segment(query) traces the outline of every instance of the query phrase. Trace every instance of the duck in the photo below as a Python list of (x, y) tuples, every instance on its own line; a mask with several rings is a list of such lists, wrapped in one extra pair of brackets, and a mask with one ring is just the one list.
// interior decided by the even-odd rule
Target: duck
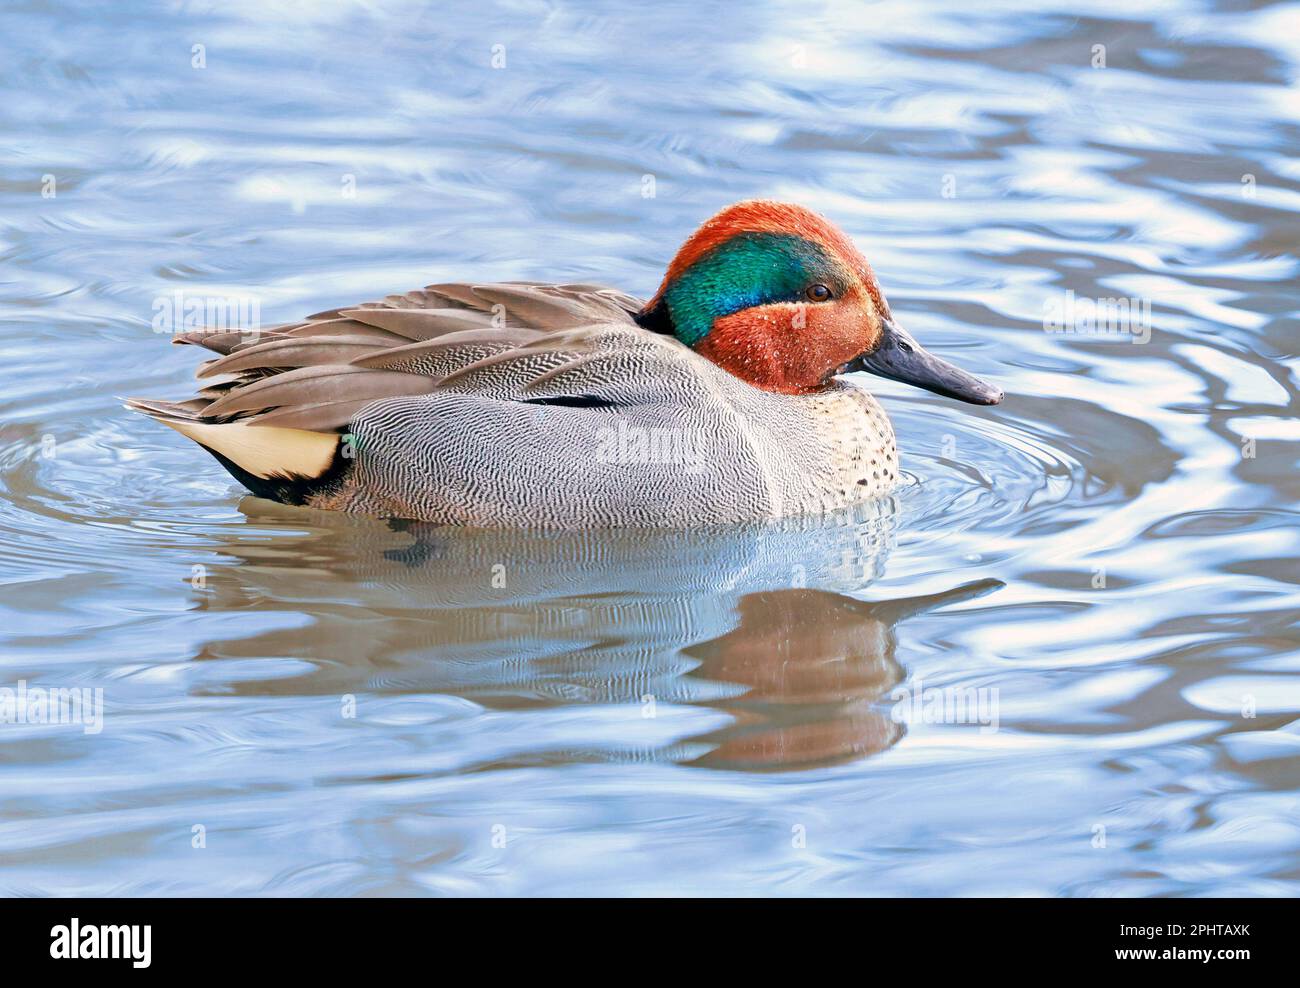
[(692, 232), (671, 260), (656, 293), (647, 301), (599, 284), (441, 283), (268, 328), (228, 327), (179, 334), (173, 341), (215, 353), (197, 369), (201, 389), (186, 401), (128, 398), (125, 405), (177, 431), (206, 450), (252, 494), (286, 504), (386, 518), (485, 528), (693, 528), (826, 514), (888, 494), (899, 481), (897, 444), (884, 408), (852, 375), (868, 372), (962, 401), (992, 406), (1003, 392), (927, 351), (896, 322), (871, 267), (850, 238), (825, 217), (797, 204), (750, 199), (725, 207)]

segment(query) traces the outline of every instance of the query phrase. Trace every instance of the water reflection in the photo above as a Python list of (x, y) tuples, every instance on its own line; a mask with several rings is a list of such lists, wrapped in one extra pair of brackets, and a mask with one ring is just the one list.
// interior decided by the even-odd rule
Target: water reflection
[[(197, 659), (292, 658), (301, 661), (278, 674), (206, 678), (196, 692), (248, 696), (436, 693), (461, 697), (492, 710), (602, 705), (625, 706), (628, 719), (655, 719), (660, 705), (691, 704), (726, 714), (723, 725), (651, 748), (632, 742), (562, 752), (563, 759), (654, 759), (740, 770), (792, 769), (850, 761), (891, 746), (903, 731), (880, 703), (905, 674), (896, 652), (895, 624), (921, 611), (972, 599), (1001, 585), (997, 580), (976, 580), (939, 593), (867, 603), (843, 591), (865, 589), (880, 571), (891, 546), (895, 506), (889, 501), (856, 509), (825, 528), (807, 521), (696, 532), (510, 533), (357, 521), (346, 539), (234, 540), (219, 547), (224, 564), (212, 573), (202, 606), (222, 612), (299, 610), (304, 586), (323, 603), (311, 624), (212, 641), (198, 650)], [(244, 503), (255, 518), (281, 510), (250, 498)]]
[(746, 595), (737, 602), (738, 627), (723, 635), (683, 650), (702, 662), (690, 675), (745, 687), (745, 692), (715, 705), (736, 716), (735, 724), (700, 739), (717, 745), (697, 761), (706, 766), (751, 770), (792, 769), (839, 763), (870, 755), (894, 744), (902, 736), (902, 727), (880, 703), (906, 674), (896, 655), (895, 625), (915, 613), (981, 596), (1003, 585), (1000, 581), (981, 579), (942, 593), (869, 603), (824, 590), (792, 589)]

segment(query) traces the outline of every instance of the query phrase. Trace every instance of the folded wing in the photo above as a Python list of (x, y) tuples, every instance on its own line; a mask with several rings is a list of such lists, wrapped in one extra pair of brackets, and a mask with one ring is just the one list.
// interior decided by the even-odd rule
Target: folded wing
[(176, 343), (205, 347), (218, 355), (197, 370), (202, 386), (195, 397), (179, 402), (128, 398), (128, 406), (176, 429), (257, 479), (314, 477), (327, 467), (337, 449), (339, 436), (363, 407), (384, 399), (424, 395), (451, 388), (462, 391), (488, 380), (491, 389), (508, 393), (507, 381), (526, 385), (531, 378), (564, 366), (593, 350), (590, 329), (598, 326), (635, 329), (631, 316), (643, 303), (629, 295), (596, 286), (513, 282), (498, 284), (441, 284), (351, 307), (317, 313), (301, 321), (255, 332), (196, 332), (176, 337)]

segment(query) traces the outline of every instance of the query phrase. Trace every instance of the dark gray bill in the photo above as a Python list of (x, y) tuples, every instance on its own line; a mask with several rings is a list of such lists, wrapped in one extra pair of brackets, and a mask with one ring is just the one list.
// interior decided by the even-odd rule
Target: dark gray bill
[(873, 351), (859, 356), (841, 368), (840, 373), (863, 371), (919, 387), (941, 395), (972, 403), (990, 405), (999, 403), (1004, 396), (1002, 391), (926, 351), (902, 328), (887, 320), (882, 323), (882, 335), (878, 345)]

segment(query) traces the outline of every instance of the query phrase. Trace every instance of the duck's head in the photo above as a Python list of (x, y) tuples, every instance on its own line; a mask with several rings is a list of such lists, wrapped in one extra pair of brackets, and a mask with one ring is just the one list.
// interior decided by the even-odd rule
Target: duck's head
[(828, 387), (835, 374), (866, 371), (976, 404), (996, 404), (1003, 392), (927, 352), (895, 322), (870, 267), (849, 238), (827, 220), (800, 206), (756, 199), (729, 206), (705, 222), (682, 246), (670, 264), (660, 289), (637, 317), (642, 326), (670, 334), (736, 376), (760, 388), (781, 393), (809, 393)]

